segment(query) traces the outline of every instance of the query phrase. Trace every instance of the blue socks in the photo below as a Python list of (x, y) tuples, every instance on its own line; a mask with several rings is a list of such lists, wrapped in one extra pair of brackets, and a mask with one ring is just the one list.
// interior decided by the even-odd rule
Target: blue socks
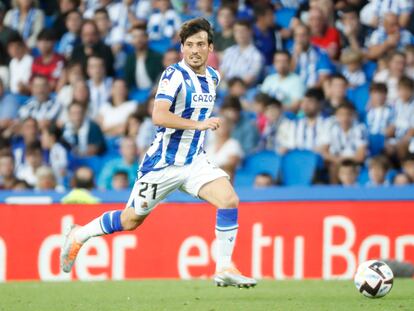
[(221, 231), (226, 231), (233, 230), (238, 228), (238, 210), (237, 208), (233, 208), (231, 209), (219, 209), (217, 210), (216, 221), (216, 230)]
[(100, 219), (100, 223), (102, 230), (105, 234), (111, 234), (115, 232), (122, 231), (123, 231), (122, 225), (121, 222), (121, 215), (122, 211), (120, 210), (116, 210), (118, 211), (112, 211), (104, 213)]
[(215, 234), (216, 232), (217, 254), (216, 271), (219, 272), (228, 268), (232, 267), (232, 254), (234, 249), (238, 228), (238, 208), (234, 208), (230, 209), (217, 209), (216, 227)]

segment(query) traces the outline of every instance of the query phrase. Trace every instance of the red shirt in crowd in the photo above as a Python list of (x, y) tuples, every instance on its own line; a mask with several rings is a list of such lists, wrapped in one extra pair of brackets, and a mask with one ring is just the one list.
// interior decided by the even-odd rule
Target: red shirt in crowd
[(42, 55), (35, 58), (32, 65), (32, 76), (37, 75), (41, 75), (47, 77), (54, 89), (54, 87), (61, 74), (64, 67), (64, 63), (65, 61), (64, 57), (56, 53), (54, 53), (50, 62), (46, 64)]
[[(340, 35), (337, 29), (334, 28), (329, 26), (323, 36), (312, 36), (311, 39), (311, 43), (325, 50), (334, 45), (335, 45), (339, 53), (340, 41)], [(339, 57), (335, 54), (335, 58)]]

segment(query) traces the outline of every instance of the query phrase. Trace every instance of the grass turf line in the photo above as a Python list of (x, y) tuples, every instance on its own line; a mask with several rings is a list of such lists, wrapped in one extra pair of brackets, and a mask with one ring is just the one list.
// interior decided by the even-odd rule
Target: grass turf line
[(396, 279), (391, 293), (382, 299), (368, 299), (359, 294), (351, 281), (321, 281), (317, 280), (295, 281), (278, 281), (266, 280), (260, 281), (255, 289), (216, 288), (211, 281), (199, 280), (185, 281), (165, 280), (119, 281), (95, 282), (16, 282), (0, 284), (0, 311), (7, 311), (70, 311), (76, 310), (101, 311), (111, 310), (122, 311), (150, 311), (174, 310), (209, 311), (257, 310), (286, 311), (342, 311), (358, 310), (365, 311), (414, 311), (414, 280), (408, 279)]

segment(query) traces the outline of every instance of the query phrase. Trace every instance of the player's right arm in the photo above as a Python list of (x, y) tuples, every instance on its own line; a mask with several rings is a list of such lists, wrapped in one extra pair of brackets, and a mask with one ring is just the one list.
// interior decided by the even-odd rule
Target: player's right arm
[(152, 118), (154, 125), (163, 127), (168, 128), (186, 130), (199, 130), (201, 131), (209, 129), (216, 130), (219, 126), (219, 118), (209, 118), (203, 121), (197, 121), (189, 119), (183, 118), (173, 113), (169, 110), (171, 103), (167, 101), (163, 100), (156, 100), (154, 104), (154, 110), (153, 108)]

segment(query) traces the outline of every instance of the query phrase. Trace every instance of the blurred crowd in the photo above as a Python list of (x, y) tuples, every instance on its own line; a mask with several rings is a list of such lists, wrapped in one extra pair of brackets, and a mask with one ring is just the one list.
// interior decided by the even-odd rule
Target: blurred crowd
[[(209, 57), (209, 65), (219, 70), (221, 75), (215, 114), (222, 118), (222, 127), (208, 135), (205, 150), (216, 164), (228, 172), (236, 186), (246, 172), (245, 163), (257, 154), (270, 152), (279, 159), (298, 151), (314, 153), (317, 160), (310, 184), (368, 185), (402, 185), (414, 183), (414, 2), (410, 0), (221, 0), (60, 0), (50, 1), (20, 0), (4, 1), (0, 1), (0, 188), (7, 190), (23, 189), (62, 190), (71, 188), (126, 189), (134, 183), (139, 162), (150, 145), (156, 131), (151, 119), (154, 96), (163, 69), (180, 60), (180, 44), (177, 33), (183, 21), (203, 15), (213, 26), (215, 51)], [(250, 184), (261, 187), (284, 183), (268, 164), (267, 170), (256, 172)]]

